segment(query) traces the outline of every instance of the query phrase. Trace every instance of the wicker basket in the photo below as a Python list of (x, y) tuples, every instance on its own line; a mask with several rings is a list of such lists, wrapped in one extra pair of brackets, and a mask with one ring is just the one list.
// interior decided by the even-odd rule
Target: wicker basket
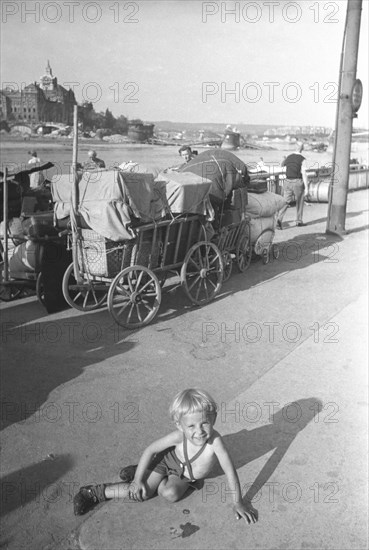
[(160, 243), (155, 243), (154, 248), (152, 245), (152, 235), (146, 232), (142, 240), (136, 239), (129, 241), (116, 242), (109, 240), (92, 230), (82, 229), (82, 256), (79, 252), (79, 263), (83, 272), (87, 272), (92, 275), (111, 278), (116, 276), (120, 271), (132, 265), (137, 264), (147, 267), (154, 268), (158, 267), (159, 255), (161, 247)]
[(82, 229), (82, 256), (79, 251), (79, 263), (83, 272), (87, 272), (93, 275), (112, 278), (116, 276), (120, 271), (131, 264), (132, 251), (134, 247), (134, 243), (129, 241), (117, 242), (109, 240), (92, 230), (86, 229)]

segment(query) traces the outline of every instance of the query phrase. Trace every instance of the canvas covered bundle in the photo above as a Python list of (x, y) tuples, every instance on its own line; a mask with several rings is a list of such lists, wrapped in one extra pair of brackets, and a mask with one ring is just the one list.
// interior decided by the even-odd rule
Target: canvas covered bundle
[[(135, 220), (143, 223), (161, 219), (165, 212), (165, 182), (155, 182), (152, 174), (130, 173), (116, 169), (114, 170), (102, 170), (91, 172), (77, 172), (77, 198), (78, 210), (89, 227), (107, 239), (119, 241), (132, 239), (136, 236), (131, 224)], [(55, 202), (55, 216), (58, 221), (70, 217), (74, 184), (71, 175), (63, 175), (53, 178), (51, 185), (53, 198)]]
[(213, 213), (210, 201), (209, 194), (212, 184), (211, 180), (205, 179), (191, 172), (183, 173), (168, 170), (167, 172), (161, 172), (155, 180), (164, 182), (166, 190), (166, 198), (169, 209), (174, 214), (184, 214), (189, 213), (196, 214), (207, 215), (212, 219)]
[(210, 198), (216, 201), (224, 201), (233, 189), (247, 187), (250, 180), (247, 168), (245, 163), (235, 155), (229, 151), (221, 149), (211, 149), (201, 153), (179, 169), (180, 172), (191, 172), (205, 179), (211, 180)]

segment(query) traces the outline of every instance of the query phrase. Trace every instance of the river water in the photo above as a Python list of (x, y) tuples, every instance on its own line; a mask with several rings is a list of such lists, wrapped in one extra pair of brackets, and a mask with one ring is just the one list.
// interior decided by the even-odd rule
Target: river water
[[(178, 153), (179, 146), (162, 146), (142, 144), (115, 144), (93, 140), (81, 139), (78, 146), (78, 161), (82, 163), (87, 160), (87, 153), (91, 148), (96, 150), (98, 157), (104, 160), (107, 168), (116, 166), (124, 162), (133, 161), (138, 163), (143, 168), (157, 175), (161, 170), (181, 163), (181, 159)], [(9, 172), (30, 168), (27, 164), (30, 158), (28, 151), (35, 150), (42, 162), (53, 162), (55, 167), (47, 171), (45, 175), (49, 179), (56, 174), (69, 173), (72, 160), (73, 147), (72, 140), (65, 139), (35, 138), (27, 141), (3, 139), (3, 135), (0, 144), (2, 170), (7, 165)], [(263, 150), (241, 149), (233, 152), (251, 168), (256, 168), (256, 164), (262, 158), (266, 166), (277, 171), (283, 158), (294, 150), (294, 146), (287, 143), (282, 145), (285, 149)], [(332, 165), (332, 154), (327, 152), (319, 153), (307, 150), (304, 154), (307, 160), (307, 167), (315, 169)], [(207, 148), (194, 147), (200, 153)]]

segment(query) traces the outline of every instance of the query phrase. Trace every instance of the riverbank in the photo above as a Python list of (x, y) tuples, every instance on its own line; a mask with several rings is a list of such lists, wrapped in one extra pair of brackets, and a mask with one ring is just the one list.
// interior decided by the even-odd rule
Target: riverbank
[[(103, 159), (107, 167), (113, 167), (125, 162), (132, 161), (136, 162), (149, 171), (156, 172), (177, 164), (180, 162), (177, 145), (165, 146), (146, 144), (122, 144), (108, 143), (100, 140), (81, 138), (78, 145), (78, 162), (84, 162), (87, 158), (87, 151), (92, 148), (97, 151), (98, 157)], [(1, 156), (1, 164), (13, 168), (19, 165), (23, 166), (27, 165), (29, 159), (28, 150), (36, 150), (42, 162), (52, 161), (56, 167), (47, 172), (48, 180), (56, 173), (68, 173), (71, 165), (73, 145), (72, 140), (65, 138), (59, 140), (44, 137), (32, 138), (28, 141), (5, 138), (1, 136), (0, 144)], [(237, 156), (252, 168), (262, 159), (267, 166), (278, 167), (285, 155), (291, 152), (289, 148), (285, 150), (263, 150), (241, 149), (234, 151)], [(306, 155), (309, 168), (315, 169), (330, 165), (332, 161), (332, 155), (326, 152), (320, 153), (309, 151)], [(196, 149), (199, 153), (209, 148), (196, 146)]]

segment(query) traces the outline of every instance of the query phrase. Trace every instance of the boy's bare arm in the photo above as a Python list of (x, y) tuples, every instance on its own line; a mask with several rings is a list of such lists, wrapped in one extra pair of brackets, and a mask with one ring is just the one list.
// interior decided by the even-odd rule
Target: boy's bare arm
[(177, 430), (155, 441), (148, 446), (143, 452), (139, 461), (136, 472), (134, 480), (137, 483), (141, 483), (144, 477), (146, 471), (154, 455), (164, 450), (169, 447), (176, 445), (182, 441), (183, 437), (182, 433)]
[(257, 519), (256, 514), (252, 506), (247, 506), (243, 503), (241, 490), (238, 475), (232, 461), (221, 437), (219, 436), (214, 439), (214, 451), (225, 474), (231, 490), (235, 491), (234, 499), (235, 503), (233, 508), (236, 513), (237, 519), (244, 518), (249, 523), (255, 523)]

